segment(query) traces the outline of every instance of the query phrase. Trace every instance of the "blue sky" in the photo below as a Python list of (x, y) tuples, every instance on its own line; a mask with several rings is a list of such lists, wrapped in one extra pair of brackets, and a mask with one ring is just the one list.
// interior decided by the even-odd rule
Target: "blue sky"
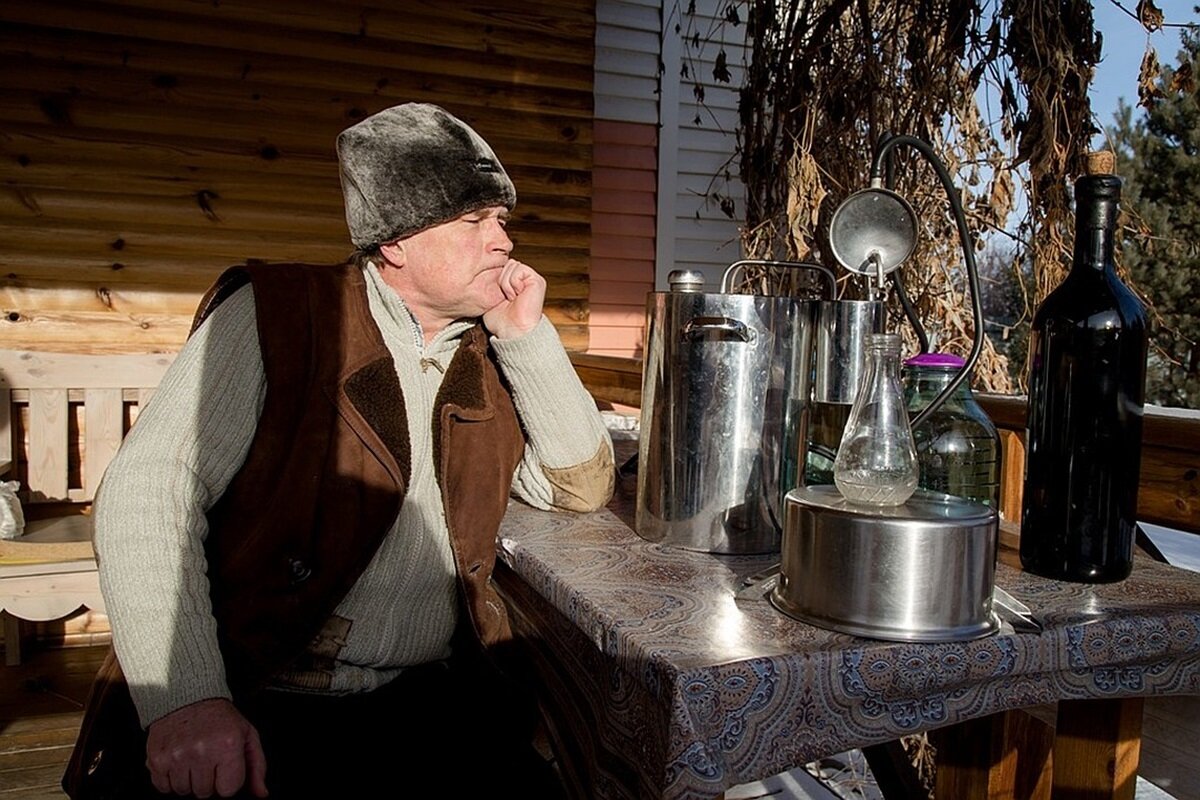
[[(1093, 13), (1097, 29), (1103, 34), (1102, 60), (1097, 69), (1091, 92), (1092, 108), (1101, 127), (1112, 125), (1119, 98), (1123, 97), (1128, 105), (1137, 106), (1137, 77), (1142, 57), (1148, 41), (1156, 47), (1160, 64), (1175, 65), (1180, 40), (1178, 28), (1165, 28), (1153, 34), (1147, 34), (1137, 21), (1110, 0), (1094, 0)], [(1200, 23), (1200, 15), (1195, 14), (1194, 7), (1200, 0), (1157, 0), (1167, 23)], [(1132, 13), (1136, 7), (1137, 0), (1121, 0), (1121, 6)]]

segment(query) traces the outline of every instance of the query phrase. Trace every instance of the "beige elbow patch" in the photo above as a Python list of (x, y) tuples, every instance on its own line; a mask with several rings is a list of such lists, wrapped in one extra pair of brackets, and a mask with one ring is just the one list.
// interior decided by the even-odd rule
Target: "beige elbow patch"
[(602, 441), (597, 453), (589, 460), (573, 466), (561, 468), (550, 468), (542, 465), (542, 470), (554, 490), (552, 503), (555, 507), (570, 511), (587, 512), (600, 508), (611, 498), (614, 488), (615, 476), (614, 463), (607, 443)]

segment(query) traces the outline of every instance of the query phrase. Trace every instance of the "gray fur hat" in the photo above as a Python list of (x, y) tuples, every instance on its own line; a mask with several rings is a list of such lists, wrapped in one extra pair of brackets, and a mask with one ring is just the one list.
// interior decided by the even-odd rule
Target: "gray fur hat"
[(409, 103), (382, 110), (343, 131), (336, 141), (348, 228), (353, 246), (362, 249), (399, 239), (480, 208), (499, 205), (512, 209), (517, 199), (514, 186), (491, 148), (472, 128), (443, 109), (431, 104)]

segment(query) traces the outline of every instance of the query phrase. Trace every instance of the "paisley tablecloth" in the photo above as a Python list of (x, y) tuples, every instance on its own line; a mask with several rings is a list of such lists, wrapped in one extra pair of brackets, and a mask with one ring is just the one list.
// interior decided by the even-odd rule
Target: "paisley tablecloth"
[[(1027, 603), (1044, 632), (1015, 635), (1006, 630), (984, 639), (964, 643), (916, 644), (875, 641), (820, 629), (785, 616), (766, 601), (734, 599), (744, 579), (770, 563), (773, 558), (701, 554), (645, 541), (610, 510), (580, 515), (541, 512), (514, 502), (501, 528), (501, 560), (495, 580), (509, 603), (516, 633), (536, 655), (540, 688), (574, 754), (576, 777), (597, 797), (711, 798), (729, 787), (776, 774), (821, 757), (1004, 710), (1069, 699), (1200, 693), (1200, 575), (1138, 557), (1132, 576), (1120, 584), (1091, 586), (1050, 581), (999, 563), (996, 583)], [(629, 512), (629, 487), (616, 502)]]

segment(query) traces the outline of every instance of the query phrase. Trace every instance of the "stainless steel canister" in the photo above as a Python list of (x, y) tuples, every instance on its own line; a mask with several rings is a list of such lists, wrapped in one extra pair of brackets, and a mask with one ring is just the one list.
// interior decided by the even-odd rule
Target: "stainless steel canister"
[(849, 405), (853, 403), (866, 360), (864, 356), (866, 343), (870, 334), (883, 331), (883, 305), (880, 301), (856, 300), (837, 300), (819, 303), (817, 327), (814, 402)]
[(808, 422), (807, 438), (801, 442), (803, 470), (799, 483), (812, 485), (833, 483), (832, 469), (842, 435), (865, 365), (865, 346), (871, 333), (882, 332), (884, 319), (883, 304), (878, 301), (856, 300), (820, 301), (817, 314), (815, 345), (814, 383), (811, 406), (806, 418)]
[(996, 632), (999, 623), (992, 609), (998, 530), (997, 512), (986, 506), (940, 493), (918, 490), (906, 504), (894, 507), (870, 507), (848, 503), (833, 486), (800, 487), (787, 494), (780, 578), (770, 596), (773, 604), (788, 615), (822, 628), (886, 640), (931, 642), (970, 640)]
[(648, 296), (639, 454), (636, 529), (647, 540), (705, 552), (724, 553), (778, 552), (781, 537), (783, 496), (795, 484), (803, 421), (809, 395), (816, 301), (772, 296), (691, 291), (654, 292)]

